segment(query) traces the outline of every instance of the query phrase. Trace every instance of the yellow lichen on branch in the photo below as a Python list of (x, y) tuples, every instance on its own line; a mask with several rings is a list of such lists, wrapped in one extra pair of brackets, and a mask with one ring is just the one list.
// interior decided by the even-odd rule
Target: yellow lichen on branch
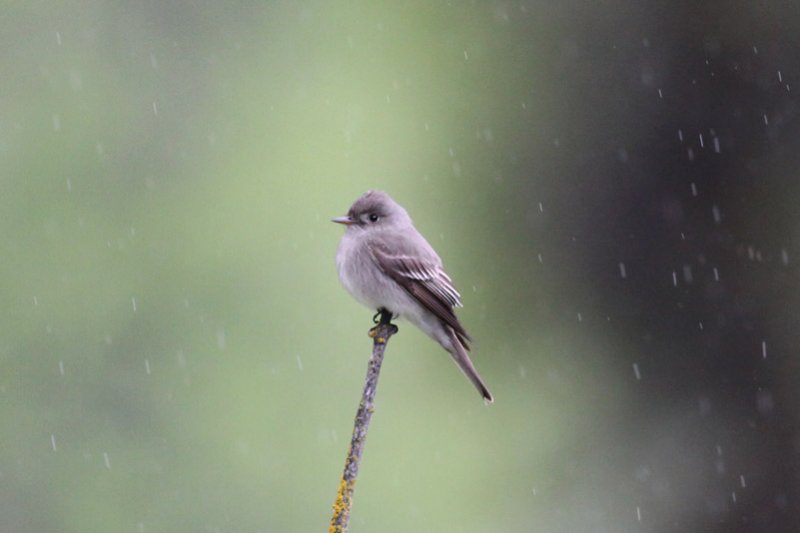
[(352, 506), (352, 497), (355, 485), (355, 480), (344, 480), (344, 474), (340, 480), (339, 487), (335, 501), (333, 505), (333, 517), (330, 524), (329, 533), (345, 533), (349, 517), (349, 512)]

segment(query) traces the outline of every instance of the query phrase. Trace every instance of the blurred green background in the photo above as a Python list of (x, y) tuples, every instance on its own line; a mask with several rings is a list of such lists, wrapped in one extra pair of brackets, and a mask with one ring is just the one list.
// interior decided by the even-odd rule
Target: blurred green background
[[(464, 298), (461, 320), (475, 339), (474, 360), (497, 400), (487, 408), (441, 349), (407, 324), (390, 343), (355, 499), (350, 531), (733, 531), (764, 523), (788, 532), (797, 502), (796, 362), (782, 357), (796, 340), (786, 297), (796, 306), (797, 188), (793, 181), (798, 113), (787, 85), (799, 77), (794, 10), (738, 3), (739, 8), (614, 1), (596, 3), (504, 2), (168, 2), (6, 2), (0, 22), (0, 290), (0, 412), (5, 433), (0, 451), (0, 531), (323, 531), (327, 527), (370, 351), (371, 312), (355, 303), (338, 284), (333, 258), (342, 230), (328, 222), (368, 188), (385, 189), (404, 206), (441, 256)], [(733, 377), (725, 372), (736, 345), (747, 355)]]

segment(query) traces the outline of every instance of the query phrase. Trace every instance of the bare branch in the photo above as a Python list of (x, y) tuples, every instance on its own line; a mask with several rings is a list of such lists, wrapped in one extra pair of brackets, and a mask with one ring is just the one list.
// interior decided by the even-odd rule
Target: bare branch
[(330, 524), (329, 533), (347, 533), (353, 493), (369, 425), (374, 408), (373, 404), (385, 349), (390, 337), (399, 330), (391, 322), (392, 314), (384, 309), (379, 310), (380, 319), (378, 324), (368, 332), (373, 339), (373, 350), (369, 361), (367, 374), (361, 400), (355, 417), (353, 433), (345, 464), (333, 508), (333, 514)]

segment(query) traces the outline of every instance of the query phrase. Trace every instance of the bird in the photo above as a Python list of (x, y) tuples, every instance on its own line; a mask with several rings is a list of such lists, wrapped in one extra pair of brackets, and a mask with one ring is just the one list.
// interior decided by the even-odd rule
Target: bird
[(346, 215), (331, 220), (347, 227), (337, 249), (336, 264), (341, 284), (357, 301), (374, 310), (386, 310), (394, 316), (408, 321), (441, 345), (451, 356), (457, 365), (472, 383), (487, 403), (493, 402), (493, 397), (478, 373), (469, 356), (471, 338), (457, 318), (454, 309), (462, 306), (461, 297), (445, 270), (441, 259), (425, 238), (418, 232), (406, 210), (383, 191), (369, 190), (354, 201)]

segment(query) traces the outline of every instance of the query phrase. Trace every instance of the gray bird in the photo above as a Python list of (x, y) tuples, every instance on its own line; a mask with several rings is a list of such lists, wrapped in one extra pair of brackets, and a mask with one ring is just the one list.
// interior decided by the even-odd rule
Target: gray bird
[(406, 211), (383, 191), (368, 191), (354, 202), (346, 216), (336, 218), (332, 221), (347, 226), (338, 248), (336, 260), (339, 277), (343, 285), (354, 298), (371, 309), (377, 310), (384, 308), (396, 316), (406, 319), (439, 343), (451, 355), (458, 366), (475, 386), (486, 401), (492, 402), (493, 398), (477, 372), (468, 355), (470, 338), (454, 313), (454, 307), (462, 307), (460, 295), (442, 266), (442, 261), (431, 246), (416, 229)]

